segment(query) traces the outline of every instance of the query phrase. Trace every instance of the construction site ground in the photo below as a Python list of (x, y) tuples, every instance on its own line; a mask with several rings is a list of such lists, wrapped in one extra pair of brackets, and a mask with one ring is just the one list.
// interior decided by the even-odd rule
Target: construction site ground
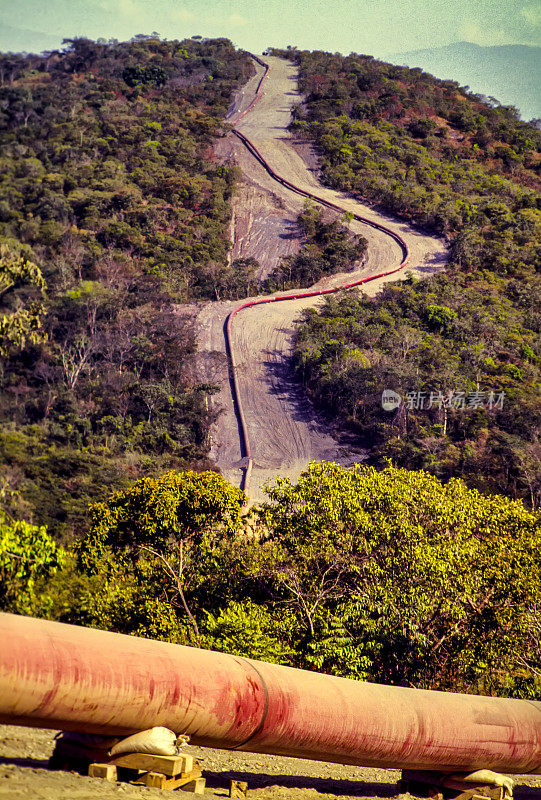
[[(200, 760), (207, 785), (204, 798), (227, 797), (230, 779), (248, 782), (248, 800), (346, 800), (399, 798), (397, 782), (401, 774), (399, 770), (350, 767), (331, 763), (206, 748), (188, 747), (185, 751), (193, 754)], [(8, 726), (0, 726), (0, 800), (120, 800), (139, 800), (168, 796), (162, 790), (137, 787), (123, 782), (109, 783), (99, 778), (91, 778), (72, 772), (48, 770), (47, 763), (54, 746), (55, 731)], [(541, 776), (518, 778), (515, 800), (541, 800)], [(410, 795), (401, 795), (406, 800)]]

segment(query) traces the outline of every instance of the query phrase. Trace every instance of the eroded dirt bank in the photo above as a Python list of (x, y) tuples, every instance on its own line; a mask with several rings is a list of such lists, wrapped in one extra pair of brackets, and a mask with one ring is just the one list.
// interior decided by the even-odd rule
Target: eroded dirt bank
[[(249, 494), (254, 501), (264, 498), (260, 485), (280, 474), (295, 479), (311, 460), (332, 460), (348, 466), (366, 457), (361, 450), (341, 445), (322, 428), (309, 402), (292, 380), (287, 360), (291, 350), (294, 325), (304, 309), (318, 304), (321, 300), (311, 298), (257, 307), (241, 313), (234, 321), (234, 345), (238, 368), (238, 379), (254, 457), (254, 465)], [(251, 139), (276, 172), (298, 185), (349, 210), (379, 222), (397, 231), (407, 242), (411, 254), (408, 269), (421, 277), (442, 268), (446, 260), (446, 248), (441, 240), (415, 230), (403, 222), (383, 215), (350, 197), (322, 186), (318, 181), (313, 158), (303, 158), (307, 148), (299, 148), (287, 130), (293, 105), (299, 101), (296, 66), (282, 59), (266, 57), (269, 67), (263, 96), (238, 124), (238, 129)], [(233, 159), (242, 169), (244, 180), (233, 205), (232, 258), (253, 256), (261, 263), (261, 274), (267, 274), (283, 256), (295, 251), (300, 246), (295, 234), (295, 220), (305, 201), (272, 179), (235, 136), (231, 135), (220, 141), (218, 156)], [(223, 387), (215, 401), (223, 410), (213, 431), (211, 456), (229, 480), (238, 486), (243, 473), (237, 425), (230, 394), (224, 359), (220, 370), (215, 370), (214, 377)], [(400, 248), (390, 237), (354, 220), (350, 228), (369, 240), (367, 261), (356, 271), (320, 281), (319, 288), (326, 288), (397, 266), (401, 259)], [(205, 352), (224, 356), (223, 325), (227, 315), (238, 303), (206, 304), (199, 314), (200, 347)], [(232, 120), (251, 103), (262, 69), (258, 65), (258, 73), (239, 93), (229, 116)], [(363, 287), (367, 294), (374, 295), (387, 279), (380, 279)]]

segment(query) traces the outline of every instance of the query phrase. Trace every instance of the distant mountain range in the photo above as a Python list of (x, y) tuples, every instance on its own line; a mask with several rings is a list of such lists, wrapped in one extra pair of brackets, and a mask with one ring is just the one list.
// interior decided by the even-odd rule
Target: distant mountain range
[(473, 92), (496, 98), (502, 105), (514, 105), (520, 112), (523, 119), (528, 120), (541, 117), (541, 47), (518, 45), (511, 45), (484, 47), (468, 42), (458, 42), (444, 47), (389, 54), (384, 58), (392, 63), (413, 67), (419, 67), (439, 78), (455, 80), (461, 84), (469, 86)]
[(61, 45), (64, 35), (52, 35), (28, 29), (14, 27), (0, 23), (0, 52), (28, 52), (39, 53), (45, 50), (58, 49)]

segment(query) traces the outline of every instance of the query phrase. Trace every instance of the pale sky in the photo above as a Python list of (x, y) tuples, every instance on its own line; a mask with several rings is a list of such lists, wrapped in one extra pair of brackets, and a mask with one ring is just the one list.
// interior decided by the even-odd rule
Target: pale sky
[(541, 45), (541, 0), (403, 0), (0, 0), (0, 24), (61, 37), (80, 36), (126, 39), (136, 34), (156, 31), (166, 38), (182, 38), (197, 34), (208, 37), (225, 36), (241, 47), (258, 53), (270, 45), (278, 46), (295, 45), (304, 49), (319, 49), (347, 54), (352, 51), (380, 56), (395, 52), (441, 46), (464, 40), (483, 45), (518, 44)]

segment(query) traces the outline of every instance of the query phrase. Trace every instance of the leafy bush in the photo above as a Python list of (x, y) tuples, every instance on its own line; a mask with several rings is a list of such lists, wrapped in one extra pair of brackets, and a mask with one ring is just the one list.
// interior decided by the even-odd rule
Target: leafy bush
[(31, 525), (23, 520), (17, 520), (0, 510), (0, 610), (11, 613), (41, 615), (46, 614), (52, 602), (46, 591), (40, 591), (38, 587), (52, 576), (65, 565), (65, 551), (57, 545), (47, 532), (44, 526)]
[(151, 65), (142, 66), (140, 65), (126, 67), (123, 71), (122, 76), (123, 80), (132, 88), (146, 84), (154, 84), (158, 86), (163, 86), (166, 82), (168, 76), (165, 70), (159, 66)]

